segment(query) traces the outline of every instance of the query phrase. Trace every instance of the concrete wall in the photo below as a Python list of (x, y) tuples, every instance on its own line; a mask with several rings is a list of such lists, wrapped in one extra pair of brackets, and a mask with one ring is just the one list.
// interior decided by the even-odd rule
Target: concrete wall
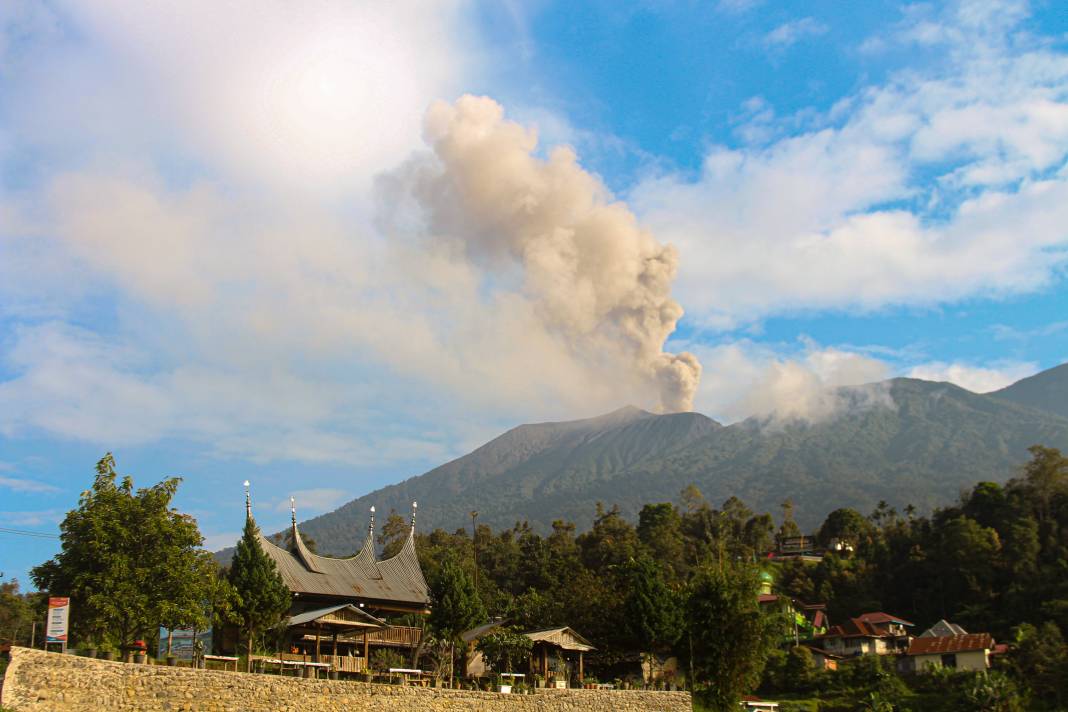
[[(967, 670), (972, 671), (981, 671), (989, 668), (988, 650), (955, 652), (956, 664), (956, 670), (961, 671)], [(918, 655), (912, 656), (915, 671), (919, 672), (931, 667), (942, 667), (942, 654), (932, 654), (930, 655)]]
[(174, 668), (103, 661), (13, 647), (0, 703), (18, 712), (96, 712), (100, 710), (131, 712), (165, 711), (170, 712), (374, 712), (458, 712), (462, 710), (556, 712), (690, 712), (692, 705), (689, 693), (626, 691), (540, 691), (535, 695), (504, 695), (493, 693), (291, 678), (277, 676)]

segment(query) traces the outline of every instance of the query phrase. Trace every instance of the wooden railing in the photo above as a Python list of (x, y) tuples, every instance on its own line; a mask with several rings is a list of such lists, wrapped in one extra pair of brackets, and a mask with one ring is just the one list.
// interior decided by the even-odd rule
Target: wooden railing
[(333, 669), (342, 672), (358, 673), (366, 670), (366, 659), (362, 657), (322, 655), (320, 661), (331, 665)]
[(421, 630), (415, 627), (399, 626), (394, 626), (389, 628), (370, 632), (367, 637), (370, 645), (385, 646), (394, 646), (414, 648), (419, 645), (421, 638)]

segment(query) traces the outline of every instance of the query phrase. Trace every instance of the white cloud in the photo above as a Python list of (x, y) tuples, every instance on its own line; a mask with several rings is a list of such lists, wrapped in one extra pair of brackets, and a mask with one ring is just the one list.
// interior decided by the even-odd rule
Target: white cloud
[(783, 23), (765, 35), (763, 39), (764, 45), (771, 49), (786, 49), (806, 38), (818, 36), (826, 33), (829, 28), (811, 17), (806, 17)]
[(805, 339), (799, 345), (771, 345), (740, 340), (711, 347), (694, 344), (689, 345), (701, 359), (705, 369), (697, 400), (697, 409), (724, 422), (733, 422), (753, 416), (764, 418), (820, 420), (837, 415), (851, 408), (891, 404), (883, 387), (873, 388), (847, 397), (836, 390), (843, 387), (864, 386), (880, 381), (891, 375), (891, 368), (887, 363), (858, 352), (834, 347), (824, 347)]
[[(293, 491), (289, 495), (294, 498), (298, 519), (303, 519), (311, 515), (331, 511), (353, 498), (350, 494), (343, 490), (331, 488), (313, 488)], [(291, 506), (289, 498), (280, 501), (273, 507), (276, 512), (289, 512)]]
[(939, 382), (949, 382), (976, 393), (988, 393), (1005, 387), (1039, 371), (1038, 365), (1030, 362), (1012, 362), (1002, 363), (992, 366), (979, 366), (958, 362), (949, 363), (936, 361), (919, 365), (912, 368), (908, 375), (914, 378)]
[(719, 0), (717, 4), (717, 9), (722, 12), (729, 14), (738, 14), (747, 12), (763, 4), (764, 0)]
[(205, 550), (213, 552), (236, 545), (242, 536), (242, 532), (222, 532), (213, 534), (204, 535), (204, 541), (202, 546)]
[[(949, 60), (929, 70), (904, 72), (839, 102), (818, 125), (798, 134), (745, 148), (713, 147), (697, 180), (671, 174), (650, 176), (629, 194), (640, 216), (657, 234), (679, 246), (682, 256), (677, 291), (691, 318), (709, 327), (730, 328), (771, 315), (828, 309), (876, 309), (889, 305), (942, 303), (974, 295), (994, 296), (1033, 290), (1050, 282), (1066, 260), (1068, 203), (1068, 56), (1027, 40), (1010, 15), (983, 14), (968, 5), (939, 19), (945, 29), (936, 40), (952, 49)], [(743, 125), (737, 132), (770, 135), (766, 112), (750, 127)]]
[(0, 476), (0, 487), (10, 489), (17, 492), (28, 493), (50, 493), (62, 491), (60, 489), (52, 485), (34, 480)]
[(0, 511), (0, 522), (12, 527), (39, 527), (44, 525), (57, 526), (65, 516), (65, 512), (54, 509), (47, 510), (11, 511)]
[(22, 140), (50, 150), (106, 155), (109, 163), (167, 145), (169, 156), (195, 172), (213, 166), (251, 186), (263, 184), (310, 196), (337, 196), (365, 186), (374, 173), (402, 159), (418, 142), (421, 114), (430, 99), (457, 92), (457, 80), (472, 68), (466, 54), (473, 44), (462, 29), (462, 2), (322, 2), (298, 7), (280, 0), (130, 4), (116, 0), (69, 0), (56, 4), (65, 33), (40, 32), (21, 39), (26, 46), (10, 65), (19, 78), (6, 88), (11, 124)]

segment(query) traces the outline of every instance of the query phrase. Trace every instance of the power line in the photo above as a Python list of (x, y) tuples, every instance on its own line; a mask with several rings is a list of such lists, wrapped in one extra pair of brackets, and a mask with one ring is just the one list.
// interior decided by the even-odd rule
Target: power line
[(4, 527), (0, 527), (0, 534), (11, 534), (38, 538), (57, 539), (61, 538), (57, 535), (41, 532), (37, 532)]

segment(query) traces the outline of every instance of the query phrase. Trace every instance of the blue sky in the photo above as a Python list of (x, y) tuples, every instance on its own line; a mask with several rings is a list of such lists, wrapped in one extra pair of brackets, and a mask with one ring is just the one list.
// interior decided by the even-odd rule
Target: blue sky
[[(724, 421), (775, 413), (813, 418), (805, 403), (824, 388), (910, 374), (986, 392), (1068, 360), (1068, 13), (1061, 2), (982, 0), (942, 3), (864, 2), (402, 3), (321, 2), (297, 9), (281, 2), (151, 3), (16, 0), (0, 5), (0, 526), (53, 534), (106, 450), (143, 485), (175, 473), (185, 478), (177, 505), (197, 515), (210, 547), (228, 544), (240, 527), (243, 479), (251, 479), (258, 514), (268, 529), (286, 522), (290, 494), (307, 517), (461, 454), (516, 423), (592, 415), (625, 404), (698, 410)], [(0, 571), (18, 577), (54, 552), (55, 541), (0, 534)]]

